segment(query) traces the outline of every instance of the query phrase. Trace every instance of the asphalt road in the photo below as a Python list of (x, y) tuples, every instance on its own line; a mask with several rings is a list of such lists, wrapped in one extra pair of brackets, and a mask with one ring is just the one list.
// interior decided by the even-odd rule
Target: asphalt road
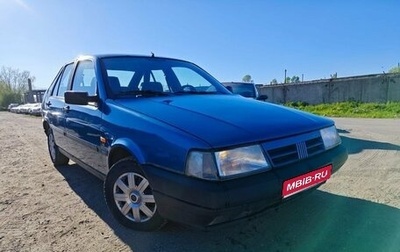
[(221, 229), (206, 232), (189, 229), (175, 224), (169, 224), (161, 231), (149, 233), (129, 230), (118, 224), (111, 216), (105, 204), (102, 193), (102, 182), (75, 164), (55, 169), (52, 165), (48, 156), (45, 138), (39, 118), (0, 112), (0, 251), (192, 251), (373, 251), (400, 251), (400, 120), (362, 119), (335, 119), (343, 141), (349, 152), (349, 158), (346, 164), (316, 191), (303, 198), (292, 201), (278, 208), (269, 210), (260, 217)]

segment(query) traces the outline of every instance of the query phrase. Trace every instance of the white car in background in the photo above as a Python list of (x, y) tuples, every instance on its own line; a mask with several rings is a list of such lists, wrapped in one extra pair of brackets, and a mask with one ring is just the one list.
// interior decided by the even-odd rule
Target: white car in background
[(18, 106), (10, 108), (10, 112), (21, 114), (42, 115), (41, 114), (41, 104), (39, 103), (29, 103), (25, 104), (22, 104)]
[(41, 114), (41, 103), (35, 103), (31, 105), (28, 109), (28, 113), (31, 115), (40, 116)]
[(20, 105), (17, 103), (12, 103), (10, 104), (9, 104), (7, 109), (9, 109), (7, 110), (11, 112), (11, 109)]

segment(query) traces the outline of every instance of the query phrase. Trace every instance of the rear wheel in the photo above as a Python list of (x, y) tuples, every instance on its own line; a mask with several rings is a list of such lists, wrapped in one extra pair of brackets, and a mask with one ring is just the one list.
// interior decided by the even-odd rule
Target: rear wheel
[(148, 180), (137, 163), (131, 158), (121, 160), (113, 165), (106, 178), (104, 185), (104, 192), (107, 205), (115, 218), (123, 225), (136, 230), (145, 231), (151, 231), (160, 229), (166, 222), (159, 214), (151, 186)]
[(54, 137), (52, 130), (49, 129), (49, 132), (47, 137), (48, 139), (48, 148), (51, 159), (54, 165), (57, 166), (67, 165), (69, 161), (69, 158), (67, 157), (59, 151), (59, 149), (55, 142)]

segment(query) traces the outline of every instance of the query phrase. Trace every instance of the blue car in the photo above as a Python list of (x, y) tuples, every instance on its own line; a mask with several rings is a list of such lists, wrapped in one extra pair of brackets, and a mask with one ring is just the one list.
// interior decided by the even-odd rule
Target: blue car
[(260, 95), (257, 89), (255, 84), (251, 82), (222, 82), (223, 85), (234, 94), (238, 94), (242, 96), (247, 98), (251, 98), (261, 100), (267, 100), (269, 96), (265, 95)]
[(148, 231), (160, 229), (168, 220), (199, 228), (206, 228), (247, 218), (313, 189), (326, 182), (346, 161), (347, 154), (332, 120), (280, 106), (251, 99), (245, 99), (233, 94), (214, 78), (195, 64), (181, 60), (149, 56), (119, 55), (95, 55), (81, 57), (63, 66), (46, 92), (42, 103), (43, 125), (48, 141), (48, 147), (51, 159), (55, 166), (68, 165), (69, 159), (104, 180), (104, 192), (107, 205), (114, 217), (122, 224), (136, 230)]

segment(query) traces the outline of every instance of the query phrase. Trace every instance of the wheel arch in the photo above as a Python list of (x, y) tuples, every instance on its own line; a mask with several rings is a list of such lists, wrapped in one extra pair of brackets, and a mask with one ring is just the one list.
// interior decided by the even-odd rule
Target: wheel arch
[(43, 128), (46, 135), (50, 134), (49, 133), (50, 127), (49, 123), (45, 120), (43, 120)]
[(143, 154), (140, 149), (132, 140), (125, 138), (121, 139), (116, 140), (114, 143), (111, 147), (108, 158), (108, 165), (109, 169), (111, 168), (113, 164), (114, 164), (120, 160), (128, 157), (132, 157), (134, 160), (140, 164), (143, 164), (145, 159), (144, 158)]

